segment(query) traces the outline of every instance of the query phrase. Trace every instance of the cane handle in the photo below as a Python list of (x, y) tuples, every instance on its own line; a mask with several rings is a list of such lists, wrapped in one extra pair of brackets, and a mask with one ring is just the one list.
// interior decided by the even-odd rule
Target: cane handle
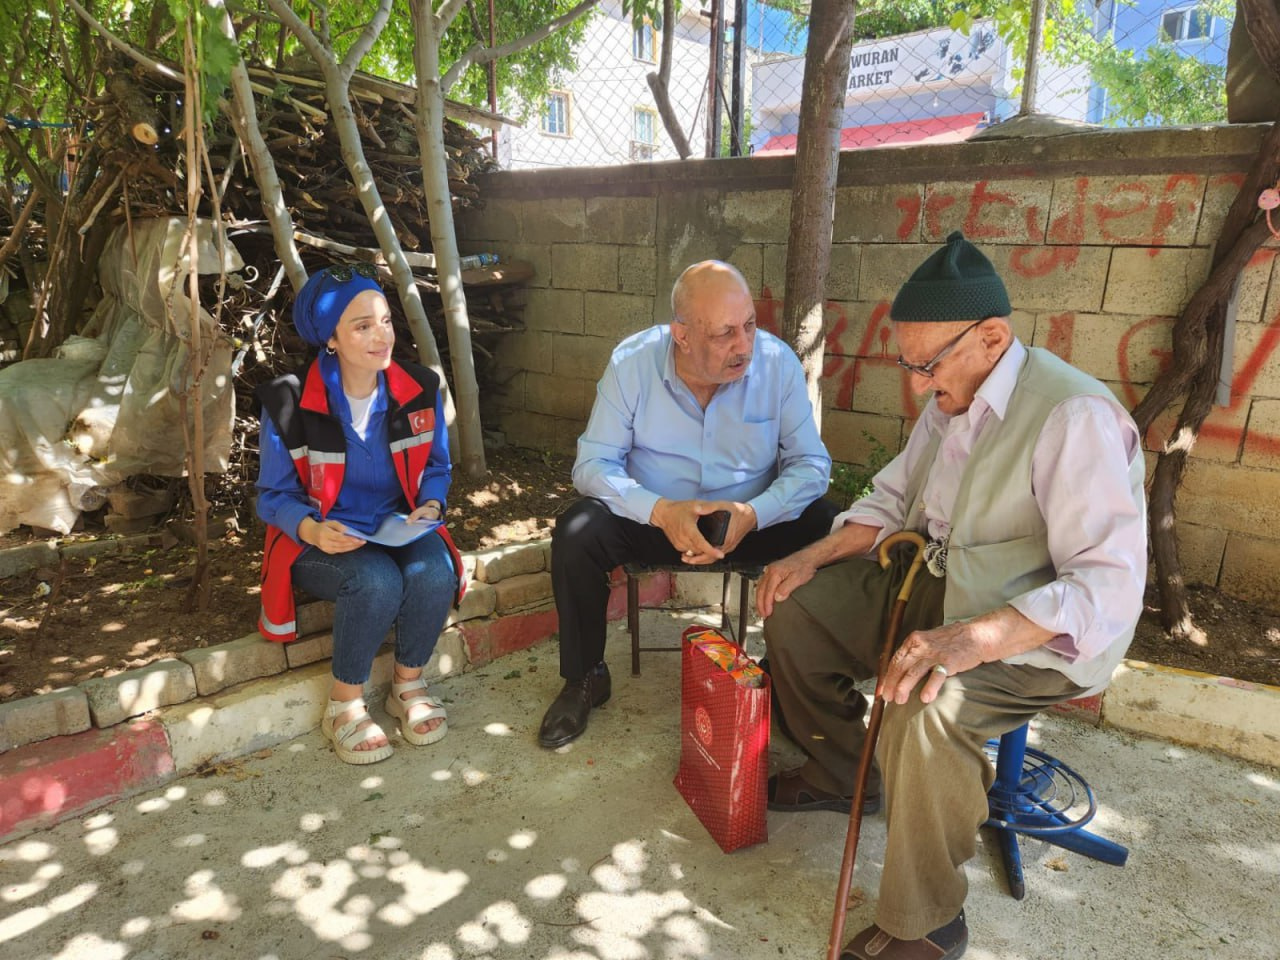
[(882, 569), (888, 569), (891, 563), (889, 551), (891, 547), (904, 542), (913, 544), (915, 548), (914, 556), (896, 599), (904, 602), (908, 599), (916, 576), (924, 561), (925, 540), (920, 534), (913, 531), (899, 531), (887, 537), (880, 543), (878, 557)]

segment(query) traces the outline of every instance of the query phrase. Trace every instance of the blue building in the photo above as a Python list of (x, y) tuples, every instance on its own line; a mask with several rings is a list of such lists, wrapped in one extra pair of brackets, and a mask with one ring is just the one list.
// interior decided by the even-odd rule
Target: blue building
[[(803, 57), (807, 40), (807, 28), (805, 24), (795, 25), (791, 13), (771, 6), (762, 0), (748, 0), (746, 11), (745, 41), (747, 46), (760, 53), (782, 54)], [(733, 6), (731, 2), (726, 9), (727, 19), (732, 20)]]
[[(1133, 51), (1141, 60), (1148, 49), (1158, 44), (1172, 44), (1178, 54), (1225, 68), (1228, 44), (1233, 18), (1229, 16), (1215, 16), (1206, 0), (1099, 0), (1095, 20), (1100, 36), (1111, 34), (1118, 49)], [(1104, 122), (1108, 114), (1106, 91), (1095, 85), (1090, 92), (1090, 101), (1087, 119), (1091, 122)], [(1235, 11), (1233, 3), (1227, 7)]]

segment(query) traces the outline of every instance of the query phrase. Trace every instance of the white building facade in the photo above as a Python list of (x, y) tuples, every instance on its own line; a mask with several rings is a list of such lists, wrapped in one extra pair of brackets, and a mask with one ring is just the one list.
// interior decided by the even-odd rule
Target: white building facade
[[(618, 0), (605, 0), (591, 18), (577, 51), (578, 69), (550, 91), (539, 113), (532, 116), (523, 127), (505, 127), (500, 134), (498, 158), (501, 167), (512, 169), (563, 166), (614, 165), (639, 161), (677, 159), (679, 154), (663, 126), (647, 77), (658, 70), (662, 31), (650, 22), (636, 28)], [(708, 18), (696, 6), (679, 12), (669, 82), (670, 100), (695, 157), (704, 155), (707, 118), (707, 72), (711, 31)]]

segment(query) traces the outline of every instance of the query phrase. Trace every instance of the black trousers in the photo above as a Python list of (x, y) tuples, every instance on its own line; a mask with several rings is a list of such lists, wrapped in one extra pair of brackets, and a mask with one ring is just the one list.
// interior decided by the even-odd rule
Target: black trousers
[[(577, 501), (558, 519), (552, 537), (551, 561), (554, 596), (559, 619), (561, 676), (567, 680), (580, 680), (592, 667), (603, 660), (610, 572), (623, 563), (678, 564), (683, 560), (661, 529), (616, 516), (604, 503), (591, 497)], [(821, 497), (810, 504), (798, 518), (748, 533), (729, 557), (740, 562), (763, 565), (786, 556), (825, 536), (840, 508)], [(691, 573), (700, 568), (689, 566)]]

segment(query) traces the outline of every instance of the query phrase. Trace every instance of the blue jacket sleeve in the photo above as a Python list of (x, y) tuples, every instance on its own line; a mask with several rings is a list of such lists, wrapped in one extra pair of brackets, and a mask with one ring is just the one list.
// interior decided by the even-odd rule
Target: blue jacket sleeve
[(261, 422), (259, 443), (260, 451), (260, 467), (257, 482), (257, 514), (264, 522), (279, 528), (301, 545), (297, 531), (302, 519), (309, 516), (320, 522), (320, 512), (311, 504), (301, 483), (291, 457), (271, 418), (264, 412)]
[(435, 407), (435, 422), (436, 426), (428, 461), (420, 482), (417, 499), (415, 506), (420, 506), (430, 499), (438, 500), (443, 507), (447, 507), (447, 496), (451, 481), (451, 461), (447, 425), (445, 418), (441, 392), (437, 392)]

